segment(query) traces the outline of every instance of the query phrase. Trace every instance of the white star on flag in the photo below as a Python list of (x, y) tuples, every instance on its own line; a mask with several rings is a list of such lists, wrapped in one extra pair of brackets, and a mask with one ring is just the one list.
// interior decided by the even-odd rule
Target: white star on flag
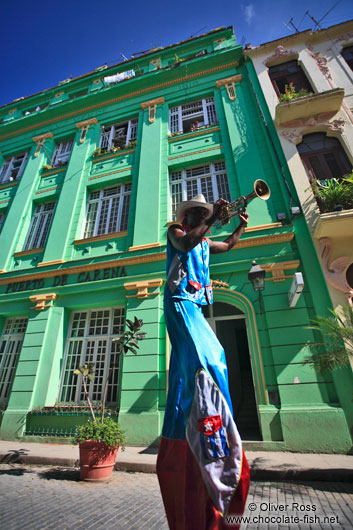
[(209, 422), (204, 424), (205, 430), (207, 432), (211, 432), (213, 429), (213, 424)]

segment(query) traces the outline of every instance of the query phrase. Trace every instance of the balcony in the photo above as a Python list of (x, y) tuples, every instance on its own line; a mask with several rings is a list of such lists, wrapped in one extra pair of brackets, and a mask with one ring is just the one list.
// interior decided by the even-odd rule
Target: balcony
[(275, 121), (277, 126), (286, 127), (300, 127), (306, 125), (315, 124), (313, 123), (308, 123), (308, 120), (322, 121), (326, 121), (330, 119), (340, 110), (344, 95), (344, 89), (338, 88), (315, 94), (301, 97), (284, 102), (278, 104), (276, 108)]
[(219, 147), (221, 142), (220, 133), (220, 128), (216, 125), (211, 127), (204, 127), (192, 132), (188, 132), (183, 134), (178, 134), (173, 136), (168, 139), (169, 147), (169, 159), (172, 159), (186, 156), (195, 152), (206, 151)]
[(348, 240), (353, 238), (353, 209), (336, 212), (330, 212), (321, 214), (316, 224), (314, 232), (314, 238), (318, 239), (318, 240), (324, 237), (335, 238), (340, 237), (345, 238)]

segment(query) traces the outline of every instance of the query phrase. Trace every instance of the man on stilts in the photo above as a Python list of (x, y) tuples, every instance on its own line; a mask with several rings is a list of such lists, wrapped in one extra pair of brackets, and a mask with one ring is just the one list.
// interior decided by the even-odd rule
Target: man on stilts
[(209, 253), (221, 253), (233, 249), (248, 222), (248, 213), (239, 214), (240, 225), (225, 241), (211, 241), (205, 237), (209, 229), (220, 216), (227, 202), (220, 198), (214, 205), (206, 203), (204, 195), (198, 195), (189, 201), (184, 201), (178, 206), (176, 214), (178, 224), (173, 224), (168, 231), (167, 256), (167, 279), (164, 295), (164, 309), (166, 323), (172, 347), (169, 371), (169, 387), (162, 435), (157, 462), (157, 472), (170, 530), (212, 530), (237, 527), (233, 525), (227, 526), (225, 516), (243, 513), (249, 485), (249, 468), (243, 451), (240, 437), (235, 424), (229, 390), (225, 352), (203, 315), (201, 305), (212, 304), (212, 292), (209, 268)]

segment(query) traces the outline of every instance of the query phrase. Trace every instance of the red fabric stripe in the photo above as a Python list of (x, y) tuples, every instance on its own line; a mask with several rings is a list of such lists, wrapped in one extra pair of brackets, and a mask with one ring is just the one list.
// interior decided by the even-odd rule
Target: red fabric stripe
[[(215, 508), (204, 485), (199, 466), (193, 454), (185, 440), (179, 440), (167, 439), (162, 436), (157, 461), (157, 474), (170, 530), (216, 530), (237, 529), (240, 525), (226, 525), (222, 516)], [(241, 478), (237, 489), (232, 500), (228, 513), (238, 513), (239, 507), (244, 507), (249, 484), (249, 469), (244, 455)]]

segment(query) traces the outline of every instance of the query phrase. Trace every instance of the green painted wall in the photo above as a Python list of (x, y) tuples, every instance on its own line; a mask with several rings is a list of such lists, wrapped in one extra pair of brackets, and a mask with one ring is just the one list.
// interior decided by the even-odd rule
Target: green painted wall
[[(295, 451), (348, 452), (351, 446), (352, 410), (352, 375), (349, 369), (322, 377), (303, 364), (308, 343), (316, 338), (307, 328), (311, 317), (330, 308), (330, 300), (304, 216), (290, 217), (290, 198), (285, 178), (293, 198), (297, 199), (287, 166), (251, 63), (243, 63), (241, 46), (236, 45), (231, 28), (225, 28), (143, 56), (123, 68), (136, 68), (136, 77), (112, 86), (105, 85), (101, 78), (123, 69), (120, 65), (83, 76), (18, 103), (16, 113), (12, 104), (0, 110), (0, 146), (3, 158), (28, 150), (30, 155), (19, 183), (0, 186), (0, 211), (8, 212), (0, 236), (0, 327), (8, 317), (25, 316), (29, 319), (9, 398), (4, 407), (0, 435), (4, 439), (16, 439), (44, 432), (71, 430), (74, 422), (86, 421), (86, 416), (28, 414), (44, 407), (53, 407), (58, 400), (71, 311), (124, 306), (127, 318), (142, 317), (147, 335), (137, 356), (127, 355), (122, 361), (119, 395), (120, 419), (131, 445), (157, 445), (163, 420), (170, 352), (163, 316), (163, 287), (148, 287), (148, 297), (136, 298), (137, 290), (127, 290), (123, 284), (165, 278), (166, 231), (170, 216), (169, 171), (225, 160), (232, 198), (252, 192), (254, 179), (265, 178), (271, 189), (270, 201), (253, 200), (249, 205), (250, 223), (239, 247), (226, 254), (212, 256), (211, 277), (226, 283), (215, 289), (215, 300), (238, 307), (245, 317), (257, 412), (264, 448), (280, 443), (282, 448)], [(91, 191), (131, 181), (132, 187), (127, 233), (82, 241), (87, 199)], [(214, 96), (219, 122), (194, 134), (168, 135), (169, 108)], [(43, 251), (21, 255), (35, 204), (56, 199), (56, 210)], [(99, 142), (101, 127), (138, 118), (137, 146), (92, 157)], [(253, 259), (261, 266), (286, 262), (297, 263), (284, 271), (284, 281), (275, 281), (268, 271), (262, 307), (247, 278)], [(42, 165), (48, 163), (56, 142), (75, 139), (68, 165), (44, 172)], [(305, 288), (295, 308), (288, 308), (287, 295), (294, 271), (303, 272)], [(35, 310), (29, 296), (55, 292), (56, 298), (42, 311)], [(235, 83), (236, 100), (229, 99), (225, 85), (218, 88), (215, 82), (239, 74), (243, 77)], [(141, 103), (162, 97), (165, 102), (157, 105), (155, 119), (150, 123), (148, 109), (142, 109)], [(33, 137), (48, 132), (53, 134), (35, 159)], [(84, 143), (79, 142), (81, 132), (76, 123), (95, 117), (98, 123), (90, 125)], [(28, 116), (24, 116), (26, 105), (48, 100), (48, 107)], [(220, 230), (212, 229), (213, 239), (223, 239), (236, 227), (236, 220)], [(71, 100), (69, 94), (87, 87), (87, 95)], [(276, 221), (278, 212), (286, 212), (287, 222), (281, 225)], [(150, 61), (159, 58), (163, 67), (157, 71)], [(173, 67), (175, 54), (187, 60)], [(209, 53), (196, 57), (197, 52), (204, 49)], [(222, 46), (214, 42), (224, 37)]]

